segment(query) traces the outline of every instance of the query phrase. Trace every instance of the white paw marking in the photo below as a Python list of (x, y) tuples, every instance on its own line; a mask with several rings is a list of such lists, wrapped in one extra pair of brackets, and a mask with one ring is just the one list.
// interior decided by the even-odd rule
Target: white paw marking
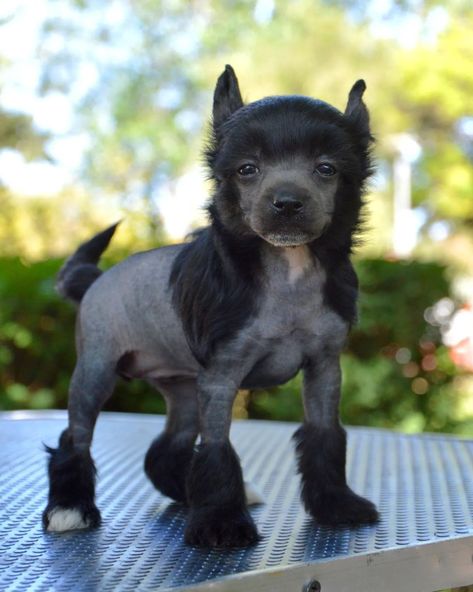
[(255, 485), (246, 481), (244, 483), (247, 506), (261, 504), (266, 503), (262, 494)]
[(64, 508), (57, 506), (47, 514), (49, 522), (47, 529), (50, 532), (63, 532), (72, 530), (88, 528), (89, 524), (88, 522), (83, 520), (81, 513), (78, 509), (72, 508)]

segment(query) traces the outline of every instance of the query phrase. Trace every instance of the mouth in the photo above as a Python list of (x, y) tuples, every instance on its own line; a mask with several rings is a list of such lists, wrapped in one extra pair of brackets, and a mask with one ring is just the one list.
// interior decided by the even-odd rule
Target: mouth
[(261, 235), (263, 239), (269, 243), (274, 246), (281, 247), (294, 247), (303, 245), (308, 243), (317, 238), (304, 232), (299, 233), (290, 234), (284, 233), (272, 232), (270, 233), (266, 233)]

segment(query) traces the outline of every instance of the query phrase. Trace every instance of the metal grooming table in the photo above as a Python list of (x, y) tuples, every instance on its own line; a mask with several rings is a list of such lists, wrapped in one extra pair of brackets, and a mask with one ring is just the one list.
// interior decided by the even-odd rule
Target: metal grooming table
[(14, 412), (0, 414), (0, 591), (144, 592), (169, 590), (251, 592), (426, 592), (473, 583), (473, 441), (434, 435), (411, 436), (373, 429), (349, 428), (348, 476), (352, 487), (378, 504), (383, 519), (378, 526), (333, 530), (314, 526), (300, 504), (291, 437), (295, 424), (257, 421), (234, 421), (231, 437), (241, 458), (246, 479), (257, 485), (267, 503), (251, 508), (263, 540), (254, 548), (226, 552), (200, 550), (183, 545), (185, 510), (157, 493), (146, 479), (142, 467), (146, 447), (164, 425), (162, 416), (102, 413), (97, 426), (93, 452), (99, 472), (98, 502), (104, 521), (100, 530), (45, 535), (39, 522), (48, 491), (42, 442), (55, 446), (66, 419), (63, 412)]

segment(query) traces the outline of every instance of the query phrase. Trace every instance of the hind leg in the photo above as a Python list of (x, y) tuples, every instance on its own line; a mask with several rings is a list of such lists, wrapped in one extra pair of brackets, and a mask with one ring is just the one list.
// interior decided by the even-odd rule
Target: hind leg
[(180, 503), (187, 503), (186, 494), (186, 480), (194, 451), (194, 446), (199, 430), (199, 422), (195, 379), (184, 379), (171, 382), (167, 381), (153, 382), (163, 395), (166, 401), (167, 411), (167, 420), (165, 429), (161, 435), (153, 441), (145, 457), (144, 467), (147, 475), (155, 487), (162, 493)]
[(49, 494), (47, 506), (43, 513), (43, 525), (49, 531), (58, 532), (99, 526), (101, 520), (99, 512), (95, 505), (95, 467), (90, 451), (94, 427), (100, 409), (112, 393), (116, 380), (114, 364), (106, 364), (95, 357), (80, 356), (71, 380), (68, 406), (69, 424), (67, 429), (61, 434), (58, 449), (47, 448), (50, 455), (48, 467), (49, 483)]

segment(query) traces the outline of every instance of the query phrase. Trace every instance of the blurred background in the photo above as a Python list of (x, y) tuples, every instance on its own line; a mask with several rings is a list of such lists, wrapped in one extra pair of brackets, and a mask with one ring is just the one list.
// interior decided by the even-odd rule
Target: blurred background
[[(84, 239), (118, 219), (124, 220), (104, 261), (105, 267), (136, 251), (179, 240), (205, 221), (202, 211), (208, 192), (201, 156), (215, 81), (227, 62), (235, 66), (246, 101), (270, 94), (305, 94), (326, 100), (343, 110), (350, 87), (357, 78), (364, 78), (369, 86), (365, 98), (371, 112), (378, 171), (370, 186), (364, 245), (357, 251), (356, 266), (361, 280), (360, 318), (343, 357), (344, 374), (342, 416), (344, 423), (386, 427), (407, 431), (445, 431), (473, 435), (473, 11), (471, 0), (291, 0), (193, 0), (2, 0), (0, 7), (0, 410), (66, 407), (68, 381), (74, 365), (74, 309), (54, 292), (54, 277), (62, 261)], [(235, 403), (235, 416), (289, 420), (302, 418), (299, 377), (271, 392), (240, 392)], [(139, 381), (120, 385), (106, 409), (162, 413), (163, 400)]]

